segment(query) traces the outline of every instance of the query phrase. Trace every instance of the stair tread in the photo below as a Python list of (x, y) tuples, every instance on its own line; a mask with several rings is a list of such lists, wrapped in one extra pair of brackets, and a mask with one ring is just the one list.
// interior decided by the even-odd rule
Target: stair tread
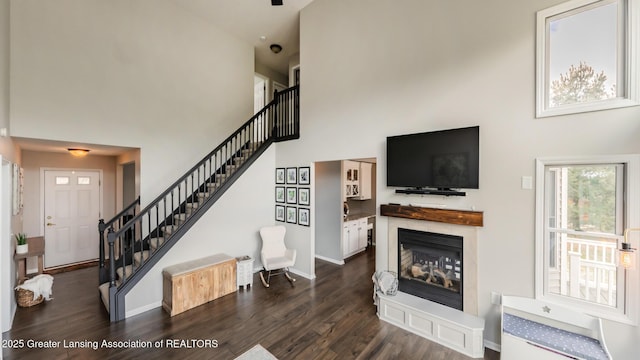
[(171, 233), (172, 231), (177, 229), (180, 226), (178, 225), (164, 225), (166, 226), (162, 226), (161, 228), (163, 232)]
[(122, 275), (126, 275), (126, 279), (127, 278), (131, 276), (133, 272), (133, 268), (132, 265), (127, 265), (124, 271), (122, 267), (120, 267), (116, 270), (117, 276), (118, 274), (119, 279), (123, 279), (125, 277)]
[(155, 250), (156, 249), (165, 242), (163, 237), (158, 237), (160, 238), (152, 238), (149, 240), (149, 244), (151, 248)]
[(150, 255), (149, 251), (147, 250), (143, 250), (145, 251), (133, 253), (135, 254), (132, 256), (134, 257), (134, 261), (139, 265), (141, 262), (141, 260), (147, 261), (149, 259)]
[(200, 198), (204, 198), (209, 196), (211, 194), (208, 192), (200, 192), (196, 195)]
[(109, 290), (110, 284), (108, 281), (107, 283), (101, 284), (98, 288), (103, 304), (108, 312), (110, 311), (109, 306)]

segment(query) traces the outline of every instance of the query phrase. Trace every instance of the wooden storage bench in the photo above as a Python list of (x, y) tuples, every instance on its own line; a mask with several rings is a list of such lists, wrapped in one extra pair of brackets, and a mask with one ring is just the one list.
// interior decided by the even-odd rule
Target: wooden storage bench
[(211, 256), (178, 264), (163, 269), (163, 308), (172, 316), (236, 291), (236, 258), (223, 254), (217, 254)]

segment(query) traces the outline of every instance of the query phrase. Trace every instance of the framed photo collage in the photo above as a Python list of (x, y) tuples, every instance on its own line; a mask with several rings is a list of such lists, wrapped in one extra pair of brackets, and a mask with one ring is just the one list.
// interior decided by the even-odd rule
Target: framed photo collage
[(283, 222), (305, 226), (310, 226), (310, 188), (307, 186), (310, 185), (310, 167), (288, 167), (284, 168), (276, 168), (275, 204), (275, 217), (276, 221)]

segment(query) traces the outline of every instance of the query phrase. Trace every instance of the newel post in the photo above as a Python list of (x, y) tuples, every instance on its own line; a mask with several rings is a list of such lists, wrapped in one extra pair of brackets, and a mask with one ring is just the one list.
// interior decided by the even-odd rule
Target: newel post
[(104, 220), (105, 219), (99, 219), (98, 229), (99, 233), (99, 270), (101, 270), (105, 267), (104, 260), (105, 262), (104, 233), (106, 226)]
[(116, 236), (114, 231), (111, 226), (108, 231), (107, 237), (109, 246), (109, 275), (110, 287), (116, 287), (116, 275), (115, 252), (115, 248), (114, 250)]

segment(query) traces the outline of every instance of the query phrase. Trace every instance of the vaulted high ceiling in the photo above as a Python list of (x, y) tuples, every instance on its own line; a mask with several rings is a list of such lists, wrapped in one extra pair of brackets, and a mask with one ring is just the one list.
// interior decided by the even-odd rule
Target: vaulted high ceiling
[[(225, 31), (254, 46), (256, 61), (278, 72), (286, 75), (288, 71), (288, 61), (290, 56), (299, 52), (299, 11), (313, 0), (284, 0), (282, 6), (272, 6), (270, 0), (173, 0), (180, 7), (214, 24)], [(274, 43), (282, 46), (283, 50), (278, 54), (274, 54), (269, 47)], [(267, 38), (262, 40), (262, 36)]]

